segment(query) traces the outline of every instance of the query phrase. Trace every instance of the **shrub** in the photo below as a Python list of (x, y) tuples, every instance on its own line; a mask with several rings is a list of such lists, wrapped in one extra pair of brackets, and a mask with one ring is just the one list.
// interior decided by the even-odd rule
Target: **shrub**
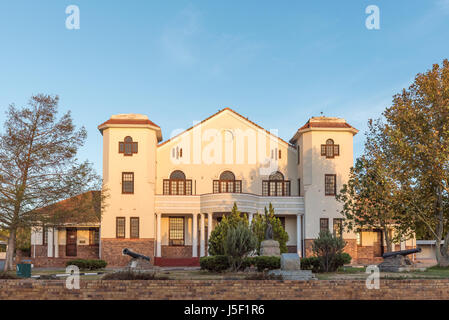
[(230, 264), (229, 259), (227, 256), (221, 255), (217, 255), (215, 256), (209, 256), (200, 258), (200, 265), (201, 269), (206, 270), (213, 272), (222, 272), (230, 268)]
[(342, 253), (342, 251), (346, 244), (344, 240), (340, 237), (334, 235), (327, 230), (320, 232), (318, 238), (314, 240), (313, 244), (312, 249), (316, 256), (320, 259), (321, 267), (324, 272), (329, 272), (337, 270), (336, 263), (336, 256)]
[(74, 259), (76, 260), (71, 260), (67, 261), (66, 266), (73, 265), (74, 265), (81, 269), (88, 270), (96, 270), (105, 268), (107, 264), (107, 262), (103, 260), (94, 259), (90, 260), (86, 259)]
[(258, 271), (263, 271), (267, 269), (269, 270), (280, 269), (280, 257), (272, 256), (256, 256), (258, 257), (254, 257), (255, 266), (256, 266)]
[(256, 266), (256, 257), (245, 257), (242, 262), (241, 269), (241, 270), (245, 270), (245, 269), (250, 267), (252, 266)]
[[(265, 211), (271, 224), (273, 228), (273, 239), (279, 242), (280, 250), (281, 253), (285, 253), (288, 252), (286, 244), (289, 238), (287, 232), (285, 231), (279, 218), (275, 216), (273, 207), (270, 202), (269, 209), (265, 207)], [(267, 226), (266, 218), (265, 215), (255, 215), (252, 222), (251, 228), (258, 240), (257, 247), (256, 249), (258, 254), (260, 254), (260, 245), (263, 240), (265, 240), (265, 233)]]
[(335, 269), (337, 269), (342, 266), (351, 263), (352, 258), (348, 253), (344, 252), (337, 254), (335, 258)]
[(151, 272), (144, 272), (122, 271), (117, 271), (119, 272), (115, 272), (106, 274), (102, 277), (102, 280), (168, 280), (169, 278), (165, 276), (157, 276), (155, 273)]
[(229, 260), (232, 270), (235, 271), (239, 270), (242, 266), (243, 260), (248, 254), (256, 248), (257, 243), (257, 239), (250, 229), (249, 229), (248, 225), (241, 221), (234, 227), (230, 227), (227, 232), (224, 243), (224, 247), (225, 255), (229, 257)]
[[(312, 257), (308, 257), (304, 258), (301, 259), (301, 269), (304, 270), (311, 270), (315, 273), (326, 272), (322, 265), (321, 260), (319, 257), (313, 256)], [(334, 271), (346, 264), (350, 263), (352, 258), (349, 254), (345, 253), (338, 253), (334, 258), (333, 264), (331, 270)]]
[(304, 270), (312, 270), (312, 272), (316, 273), (321, 272), (321, 263), (319, 258), (315, 256), (311, 256), (313, 257), (309, 257), (303, 258), (301, 260), (301, 269)]
[(246, 215), (242, 215), (238, 210), (236, 203), (235, 202), (231, 212), (230, 216), (223, 216), (222, 221), (213, 229), (209, 238), (208, 247), (208, 251), (210, 255), (214, 256), (221, 255), (225, 255), (224, 248), (224, 242), (229, 228), (237, 226), (240, 221), (248, 226), (248, 221)]

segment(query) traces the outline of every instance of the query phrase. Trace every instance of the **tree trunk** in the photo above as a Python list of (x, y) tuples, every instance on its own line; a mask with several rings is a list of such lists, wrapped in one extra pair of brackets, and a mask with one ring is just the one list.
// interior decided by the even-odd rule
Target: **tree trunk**
[(15, 252), (16, 236), (16, 230), (10, 230), (9, 235), (8, 242), (8, 246), (6, 254), (6, 259), (4, 267), (4, 271), (6, 271), (13, 270), (14, 256)]
[[(382, 230), (386, 244), (386, 250), (384, 251), (389, 252), (391, 251), (391, 246), (390, 239), (388, 235), (388, 231), (384, 229)], [(382, 243), (381, 245), (383, 245)]]

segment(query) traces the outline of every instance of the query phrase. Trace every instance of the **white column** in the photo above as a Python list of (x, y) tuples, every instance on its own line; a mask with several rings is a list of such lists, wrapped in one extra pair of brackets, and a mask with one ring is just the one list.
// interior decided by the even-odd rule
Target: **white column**
[(59, 234), (58, 229), (54, 229), (54, 257), (58, 258), (59, 256)]
[(249, 225), (250, 227), (253, 219), (253, 213), (248, 213), (248, 219)]
[[(207, 239), (208, 241), (211, 235), (212, 229), (213, 216), (213, 213), (208, 213), (208, 230)], [(206, 254), (209, 255), (208, 251)]]
[(162, 213), (156, 213), (157, 217), (156, 222), (156, 232), (157, 236), (156, 243), (156, 257), (161, 257), (161, 218)]
[(205, 255), (205, 219), (204, 214), (200, 214), (200, 257), (206, 256)]
[(400, 250), (406, 250), (406, 241), (404, 240), (403, 239), (400, 243)]
[(302, 228), (301, 219), (302, 215), (300, 214), (298, 214), (296, 215), (297, 219), (297, 235), (296, 233), (297, 239), (297, 252), (300, 257), (302, 257), (301, 249), (302, 239)]
[(197, 221), (197, 213), (193, 213), (192, 216), (193, 219), (192, 224), (192, 257), (198, 257), (198, 247), (197, 249), (198, 244), (198, 240)]
[(47, 228), (47, 257), (53, 257), (53, 228)]

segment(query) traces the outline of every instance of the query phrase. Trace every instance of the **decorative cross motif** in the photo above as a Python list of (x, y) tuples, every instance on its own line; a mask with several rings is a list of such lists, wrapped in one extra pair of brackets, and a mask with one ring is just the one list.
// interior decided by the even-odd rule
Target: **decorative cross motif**
[(126, 136), (128, 137), (125, 137), (123, 142), (119, 142), (119, 153), (123, 153), (126, 156), (131, 156), (134, 154), (138, 153), (138, 144), (137, 142), (133, 142), (132, 138), (130, 136)]

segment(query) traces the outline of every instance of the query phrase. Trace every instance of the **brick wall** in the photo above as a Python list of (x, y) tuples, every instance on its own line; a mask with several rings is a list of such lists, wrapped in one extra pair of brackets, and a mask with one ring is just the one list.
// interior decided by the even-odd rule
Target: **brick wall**
[(108, 267), (115, 266), (126, 266), (130, 260), (130, 256), (123, 256), (122, 251), (125, 247), (133, 251), (150, 257), (153, 264), (154, 260), (154, 247), (155, 243), (154, 239), (118, 239), (114, 238), (112, 239), (102, 238), (101, 251), (101, 259), (105, 260), (108, 264)]
[[(161, 254), (163, 258), (191, 258), (192, 256), (192, 247), (191, 245), (183, 246), (168, 246), (165, 245), (161, 246)], [(198, 254), (199, 252), (199, 245), (198, 247)]]
[(319, 280), (305, 281), (245, 280), (166, 280), (144, 281), (80, 281), (80, 290), (66, 290), (64, 280), (30, 280), (0, 280), (0, 300), (15, 299), (125, 299), (133, 300), (142, 299), (183, 299), (190, 300), (203, 299), (226, 300), (254, 300), (258, 299), (275, 300), (311, 299), (315, 300), (378, 299), (394, 300), (403, 299), (449, 299), (449, 279), (439, 280), (380, 280), (380, 290), (373, 289), (368, 290), (365, 285), (365, 281), (355, 280)]

